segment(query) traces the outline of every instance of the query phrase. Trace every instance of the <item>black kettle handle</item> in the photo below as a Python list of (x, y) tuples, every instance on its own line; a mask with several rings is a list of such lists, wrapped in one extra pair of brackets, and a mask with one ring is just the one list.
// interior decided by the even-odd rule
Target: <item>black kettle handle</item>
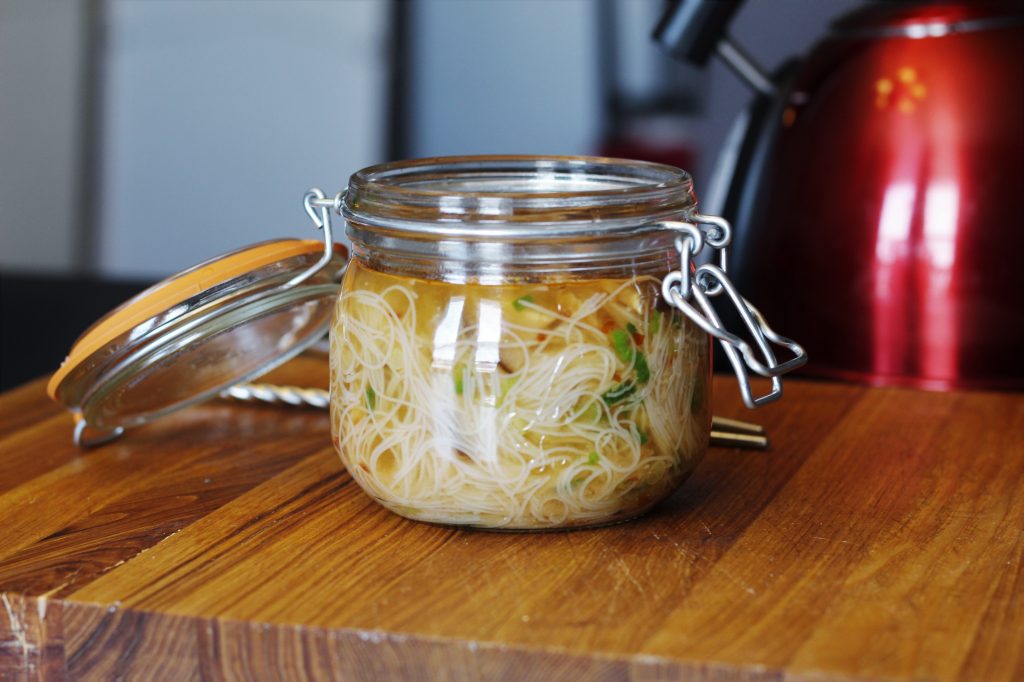
[(654, 39), (663, 46), (674, 58), (687, 61), (698, 66), (704, 66), (715, 52), (718, 42), (726, 37), (726, 32), (731, 19), (743, 4), (743, 0), (672, 0), (654, 31)]

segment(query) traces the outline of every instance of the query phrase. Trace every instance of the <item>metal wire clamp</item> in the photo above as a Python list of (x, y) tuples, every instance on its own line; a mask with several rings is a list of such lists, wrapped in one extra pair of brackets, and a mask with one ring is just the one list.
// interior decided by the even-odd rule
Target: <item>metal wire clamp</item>
[(333, 199), (327, 199), (324, 192), (319, 188), (313, 187), (304, 196), (303, 205), (307, 214), (317, 229), (323, 232), (324, 252), (316, 263), (284, 284), (283, 289), (291, 288), (309, 279), (329, 264), (333, 255), (334, 244), (331, 217), (331, 211), (339, 212), (344, 196), (344, 191), (337, 193)]
[[(681, 311), (704, 331), (720, 342), (735, 371), (744, 403), (751, 409), (779, 399), (783, 392), (781, 376), (806, 364), (807, 354), (800, 344), (773, 331), (763, 317), (738, 291), (727, 275), (727, 249), (731, 241), (731, 226), (723, 218), (694, 214), (689, 222), (665, 222), (662, 227), (681, 233), (675, 244), (680, 254), (680, 269), (667, 275), (662, 283), (662, 295), (673, 306)], [(723, 293), (737, 311), (753, 341), (753, 345), (726, 328), (710, 300)], [(771, 380), (771, 391), (763, 395), (754, 397), (748, 370)], [(707, 263), (697, 266), (694, 262), (702, 253), (708, 247), (718, 258), (718, 264)], [(773, 345), (787, 350), (793, 357), (783, 362), (777, 361)]]

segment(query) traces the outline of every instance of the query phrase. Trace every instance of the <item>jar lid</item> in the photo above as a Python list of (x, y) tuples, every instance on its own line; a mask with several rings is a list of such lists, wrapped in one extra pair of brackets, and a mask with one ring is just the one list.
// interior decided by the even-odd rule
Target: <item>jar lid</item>
[[(139, 425), (215, 396), (232, 385), (252, 379), (296, 355), (323, 337), (329, 326), (338, 289), (337, 276), (347, 261), (346, 247), (332, 243), (329, 229), (324, 229), (324, 241), (287, 239), (265, 242), (214, 258), (150, 287), (98, 320), (75, 341), (68, 356), (46, 386), (50, 396), (76, 414), (75, 442), (80, 445), (94, 445), (120, 435), (125, 428)], [(100, 432), (99, 437), (85, 435), (86, 428)]]

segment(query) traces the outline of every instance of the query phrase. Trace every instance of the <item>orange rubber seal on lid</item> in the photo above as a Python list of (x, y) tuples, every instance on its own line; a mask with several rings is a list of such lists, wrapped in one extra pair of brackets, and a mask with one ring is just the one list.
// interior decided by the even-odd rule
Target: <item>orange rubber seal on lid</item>
[(162, 312), (168, 310), (203, 291), (217, 286), (244, 274), (275, 262), (301, 255), (319, 252), (324, 249), (323, 241), (313, 240), (286, 239), (264, 243), (217, 258), (176, 275), (150, 287), (106, 315), (84, 333), (73, 345), (68, 356), (51, 378), (47, 386), (47, 394), (57, 401), (57, 391), (61, 383), (74, 368), (104, 346), (141, 323)]

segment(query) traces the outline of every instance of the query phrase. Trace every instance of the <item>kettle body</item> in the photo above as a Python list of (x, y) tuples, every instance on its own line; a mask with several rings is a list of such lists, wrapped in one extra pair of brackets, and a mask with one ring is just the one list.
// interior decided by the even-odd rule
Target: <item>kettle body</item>
[(1024, 41), (1024, 24), (1014, 16), (988, 11), (983, 4), (965, 6), (947, 4), (871, 7), (837, 23), (831, 36), (817, 46), (793, 79), (778, 121), (773, 150), (759, 180), (758, 209), (742, 229), (742, 281), (763, 300), (776, 302), (765, 313), (805, 342), (816, 374), (880, 384), (906, 384), (927, 388), (971, 387), (1024, 388)]
[(881, 385), (892, 384), (938, 389), (958, 387), (1024, 389), (1024, 12), (1018, 4), (997, 2), (892, 2), (867, 5), (834, 23), (829, 34), (800, 63), (791, 63), (772, 76), (774, 92), (763, 92), (750, 109), (761, 118), (749, 126), (740, 163), (728, 176), (728, 200), (719, 209), (736, 226), (736, 271), (742, 286), (768, 303), (762, 312), (805, 344), (810, 360), (804, 373)]

